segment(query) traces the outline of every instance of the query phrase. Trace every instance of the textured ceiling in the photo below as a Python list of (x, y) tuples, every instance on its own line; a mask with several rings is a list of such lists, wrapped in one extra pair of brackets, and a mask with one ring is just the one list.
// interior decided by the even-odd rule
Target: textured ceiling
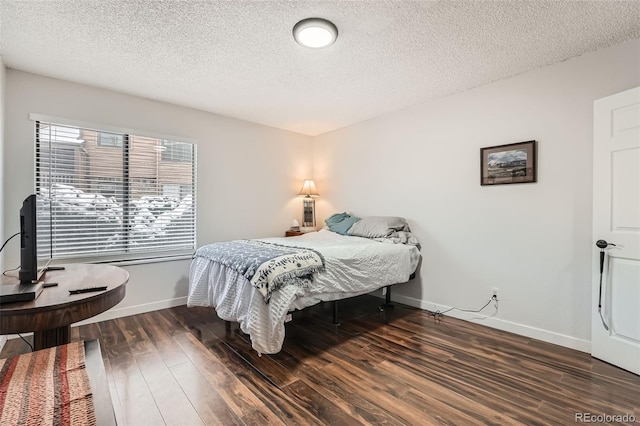
[[(640, 1), (212, 1), (147, 1), (87, 0), (59, 1), (0, 0), (0, 54), (8, 67), (190, 107), (314, 136), (422, 102), (432, 98), (454, 93), (554, 63), (640, 36)], [(327, 49), (305, 49), (294, 42), (291, 32), (294, 23), (309, 16), (332, 20), (340, 30), (337, 42)]]

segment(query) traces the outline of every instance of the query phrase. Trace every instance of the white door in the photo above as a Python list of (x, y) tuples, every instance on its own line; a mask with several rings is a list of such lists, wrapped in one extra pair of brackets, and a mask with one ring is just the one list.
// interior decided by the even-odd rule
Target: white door
[[(592, 356), (640, 375), (640, 87), (594, 101), (593, 215), (593, 251), (594, 266), (592, 290)], [(599, 239), (611, 244), (605, 248), (602, 282), (600, 286), (600, 249), (595, 245)]]

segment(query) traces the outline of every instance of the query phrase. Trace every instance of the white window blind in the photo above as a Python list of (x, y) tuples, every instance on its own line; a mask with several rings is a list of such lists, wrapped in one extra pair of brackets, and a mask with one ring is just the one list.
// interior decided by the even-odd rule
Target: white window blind
[[(38, 196), (38, 256), (42, 259), (75, 259), (110, 261), (159, 258), (192, 254), (196, 244), (196, 145), (192, 143), (113, 132), (36, 120), (36, 192)], [(164, 154), (170, 146), (171, 155)]]

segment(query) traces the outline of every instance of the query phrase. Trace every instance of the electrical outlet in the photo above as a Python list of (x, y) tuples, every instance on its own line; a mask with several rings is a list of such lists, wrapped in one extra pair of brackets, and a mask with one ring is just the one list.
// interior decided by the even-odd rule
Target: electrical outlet
[(499, 288), (495, 287), (492, 287), (491, 290), (492, 294), (492, 298), (498, 299), (498, 294)]

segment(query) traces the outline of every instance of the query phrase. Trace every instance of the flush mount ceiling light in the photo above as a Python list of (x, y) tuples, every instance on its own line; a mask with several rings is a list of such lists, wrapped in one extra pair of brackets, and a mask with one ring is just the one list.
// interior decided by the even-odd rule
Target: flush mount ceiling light
[(336, 40), (338, 35), (338, 31), (335, 25), (329, 21), (319, 18), (308, 18), (297, 23), (293, 28), (293, 35), (295, 40), (302, 46), (313, 48), (322, 48), (332, 45)]

